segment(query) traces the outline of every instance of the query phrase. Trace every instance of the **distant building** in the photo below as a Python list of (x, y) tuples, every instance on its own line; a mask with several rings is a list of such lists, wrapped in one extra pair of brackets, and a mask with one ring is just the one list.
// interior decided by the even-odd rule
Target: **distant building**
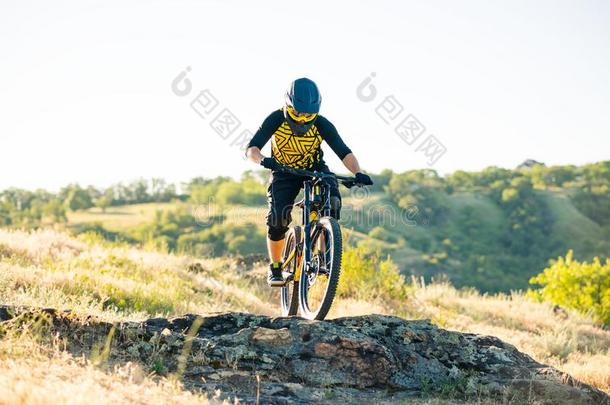
[(528, 159), (526, 160), (517, 166), (517, 169), (527, 168), (527, 169), (531, 168), (535, 166), (545, 166), (545, 164), (541, 162), (539, 162), (533, 159)]

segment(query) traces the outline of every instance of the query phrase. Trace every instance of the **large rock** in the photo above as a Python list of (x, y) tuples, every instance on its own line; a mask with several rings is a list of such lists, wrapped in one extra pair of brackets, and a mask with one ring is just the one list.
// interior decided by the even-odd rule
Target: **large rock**
[(161, 374), (179, 373), (187, 389), (212, 392), (220, 388), (225, 398), (236, 397), (245, 402), (255, 402), (258, 394), (262, 403), (351, 402), (393, 402), (404, 398), (411, 402), (419, 398), (439, 397), (454, 401), (477, 400), (548, 403), (601, 404), (610, 403), (609, 397), (602, 392), (579, 382), (553, 368), (538, 363), (512, 346), (494, 337), (448, 331), (439, 328), (427, 321), (410, 321), (391, 316), (375, 315), (342, 318), (326, 321), (309, 321), (299, 318), (273, 318), (243, 313), (222, 313), (201, 318), (191, 315), (171, 319), (155, 318), (141, 323), (129, 322), (112, 325), (92, 318), (79, 319), (68, 312), (0, 307), (0, 321), (16, 323), (42, 315), (52, 320), (51, 327), (68, 340), (68, 349), (75, 354), (90, 354), (93, 347), (99, 347), (114, 327), (109, 363), (139, 361)]

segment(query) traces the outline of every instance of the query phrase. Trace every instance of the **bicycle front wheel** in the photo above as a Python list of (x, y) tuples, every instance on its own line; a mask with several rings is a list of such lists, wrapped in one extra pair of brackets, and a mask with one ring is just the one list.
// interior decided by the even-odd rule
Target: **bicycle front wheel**
[(299, 284), (299, 301), (302, 316), (307, 319), (323, 320), (330, 310), (336, 291), (339, 280), (342, 257), (342, 240), (340, 226), (336, 219), (331, 217), (323, 217), (312, 224), (311, 239), (311, 262), (308, 268), (303, 268)]
[(287, 233), (282, 257), (283, 269), (283, 277), (288, 280), (285, 285), (281, 287), (280, 296), (282, 316), (293, 316), (297, 314), (298, 310), (298, 281), (293, 280), (300, 261), (300, 256), (301, 252), (300, 245), (302, 236), (302, 232), (300, 226), (295, 226)]

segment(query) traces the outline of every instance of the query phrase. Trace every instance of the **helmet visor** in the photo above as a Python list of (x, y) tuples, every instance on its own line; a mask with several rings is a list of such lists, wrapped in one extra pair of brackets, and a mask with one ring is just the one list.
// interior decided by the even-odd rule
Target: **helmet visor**
[(289, 105), (288, 107), (287, 105), (287, 111), (290, 117), (291, 118), (296, 122), (302, 124), (310, 123), (311, 122), (317, 117), (317, 113), (301, 113), (297, 111), (293, 107)]

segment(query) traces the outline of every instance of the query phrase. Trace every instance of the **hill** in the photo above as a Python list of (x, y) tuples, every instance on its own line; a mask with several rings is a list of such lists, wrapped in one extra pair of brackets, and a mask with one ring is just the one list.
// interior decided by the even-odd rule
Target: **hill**
[[(352, 245), (364, 247), (368, 252), (391, 257), (406, 276), (425, 277), (428, 281), (433, 277), (445, 277), (458, 286), (473, 286), (486, 293), (527, 288), (529, 279), (544, 268), (548, 260), (564, 254), (571, 248), (578, 258), (589, 259), (595, 255), (610, 256), (610, 245), (601, 226), (578, 210), (565, 190), (536, 190), (537, 199), (544, 204), (544, 213), (550, 220), (542, 237), (549, 242), (545, 248), (523, 255), (513, 253), (506, 247), (509, 218), (504, 210), (489, 196), (482, 192), (462, 191), (454, 192), (444, 198), (443, 221), (439, 223), (432, 222), (420, 212), (405, 211), (384, 192), (373, 192), (362, 195), (347, 193), (343, 201), (342, 224)], [(195, 205), (185, 202), (151, 203), (111, 207), (106, 212), (93, 208), (68, 214), (68, 227), (76, 232), (96, 231), (112, 240), (121, 239), (132, 243), (151, 244), (157, 249), (180, 250), (197, 255), (215, 255), (260, 253), (265, 251), (264, 232), (265, 205), (247, 206), (232, 204), (221, 206), (217, 204)], [(249, 239), (237, 244), (235, 238)], [(294, 221), (299, 222), (298, 213), (294, 213)]]
[[(529, 279), (546, 267), (548, 261), (573, 250), (575, 259), (590, 261), (594, 256), (610, 257), (610, 162), (606, 161), (580, 166), (545, 166), (534, 161), (513, 170), (489, 167), (479, 172), (456, 172), (442, 177), (432, 170), (416, 170), (400, 173), (385, 171), (372, 176), (376, 183), (372, 188), (344, 190), (342, 221), (349, 243), (381, 256), (390, 255), (405, 276), (424, 277), (428, 282), (433, 278), (445, 278), (458, 287), (474, 287), (483, 292), (504, 292), (527, 288)], [(103, 190), (71, 184), (56, 193), (11, 189), (0, 192), (0, 226), (33, 229), (44, 227), (69, 230), (74, 233), (94, 232), (111, 241), (119, 240), (153, 249), (207, 257), (259, 254), (265, 250), (266, 172), (246, 172), (241, 180), (220, 177), (212, 179), (196, 178), (183, 185), (183, 194), (176, 193), (176, 187), (158, 179), (116, 185)]]
[[(553, 259), (572, 249), (582, 258), (589, 260), (595, 255), (610, 256), (610, 245), (601, 226), (580, 212), (564, 191), (538, 190), (535, 195), (544, 205), (544, 214), (550, 219), (542, 239), (548, 242), (546, 248), (523, 255), (512, 253), (506, 245), (508, 241), (516, 242), (516, 237), (507, 237), (507, 229), (512, 226), (508, 215), (491, 197), (479, 192), (455, 192), (444, 197), (443, 218), (442, 223), (433, 223), (420, 212), (414, 213), (410, 219), (400, 207), (384, 193), (378, 192), (368, 194), (362, 201), (354, 202), (354, 198), (347, 197), (344, 205), (348, 207), (343, 217), (343, 224), (358, 232), (357, 244), (366, 247), (369, 251), (391, 256), (406, 275), (424, 276), (428, 280), (434, 277), (445, 276), (456, 286), (474, 286), (482, 291), (493, 292), (527, 288), (529, 278), (541, 271), (549, 259)], [(531, 229), (527, 232), (540, 232), (540, 229)]]
[[(169, 346), (162, 341), (153, 341), (152, 352), (139, 358), (127, 357), (129, 344), (121, 349), (106, 349), (107, 334), (99, 333), (94, 340), (88, 332), (98, 327), (105, 331), (114, 323), (119, 327), (155, 318), (180, 317), (187, 312), (213, 318), (220, 324), (242, 322), (243, 336), (238, 333), (229, 340), (254, 333), (254, 324), (273, 324), (293, 330), (313, 328), (312, 336), (325, 330), (327, 322), (309, 323), (301, 320), (273, 321), (265, 317), (279, 315), (278, 292), (265, 287), (265, 264), (230, 258), (198, 259), (188, 256), (147, 251), (124, 244), (109, 243), (89, 234), (76, 238), (53, 232), (0, 231), (0, 302), (11, 307), (57, 308), (55, 322), (23, 317), (11, 327), (3, 322), (0, 344), (0, 386), (3, 398), (18, 396), (30, 400), (36, 397), (67, 398), (84, 380), (91, 388), (90, 402), (97, 402), (94, 395), (116, 395), (119, 402), (135, 398), (142, 392), (141, 384), (151, 388), (147, 398), (203, 401), (204, 397), (185, 382), (179, 383), (173, 379), (177, 346), (165, 356), (161, 355)], [(473, 290), (458, 290), (446, 284), (421, 285), (409, 285), (406, 299), (396, 300), (382, 296), (368, 300), (348, 295), (339, 297), (329, 317), (331, 325), (350, 328), (350, 322), (394, 325), (388, 330), (401, 327), (412, 328), (464, 344), (474, 344), (470, 335), (453, 334), (442, 330), (495, 336), (540, 363), (551, 366), (601, 390), (610, 391), (610, 334), (582, 315), (527, 300), (522, 294), (483, 296)], [(474, 399), (464, 393), (463, 379), (454, 383), (423, 385), (415, 390), (421, 398)], [(225, 392), (231, 391), (231, 381), (239, 381), (247, 364), (247, 352), (231, 363), (237, 367), (226, 374)], [(147, 324), (170, 330), (163, 338), (184, 339), (176, 327), (159, 320)], [(342, 387), (326, 387), (315, 392), (323, 396), (343, 395)], [(431, 319), (432, 323), (407, 321), (384, 317), (358, 317), (373, 313), (414, 320)], [(503, 349), (502, 353), (517, 353), (504, 343), (492, 338), (489, 343)], [(278, 387), (262, 379), (264, 395)], [(225, 322), (213, 312), (229, 313)], [(359, 336), (357, 346), (371, 337)], [(529, 359), (522, 366), (537, 367)], [(43, 333), (49, 327), (60, 334)], [(225, 349), (227, 363), (232, 352)], [(375, 334), (382, 332), (372, 327), (369, 332)], [(116, 384), (117, 389), (108, 390), (109, 384)], [(239, 315), (236, 311), (259, 315)], [(217, 338), (222, 341), (222, 327)], [(136, 341), (145, 341), (142, 334)], [(64, 308), (72, 311), (62, 315)], [(281, 398), (283, 390), (275, 391)]]

